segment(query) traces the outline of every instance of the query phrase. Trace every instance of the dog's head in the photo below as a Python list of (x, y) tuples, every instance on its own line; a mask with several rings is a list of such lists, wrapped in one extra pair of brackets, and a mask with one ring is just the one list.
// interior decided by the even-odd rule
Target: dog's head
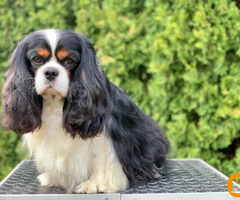
[(7, 77), (3, 90), (5, 117), (4, 125), (8, 128), (20, 133), (25, 133), (30, 132), (41, 126), (41, 117), (43, 100), (55, 96), (63, 99), (64, 103), (63, 110), (63, 127), (74, 136), (78, 134), (83, 138), (95, 136), (103, 128), (101, 124), (105, 118), (109, 105), (108, 82), (98, 64), (94, 50), (88, 39), (83, 36), (67, 30), (40, 30), (25, 36), (14, 51), (10, 61), (10, 67), (6, 75)]

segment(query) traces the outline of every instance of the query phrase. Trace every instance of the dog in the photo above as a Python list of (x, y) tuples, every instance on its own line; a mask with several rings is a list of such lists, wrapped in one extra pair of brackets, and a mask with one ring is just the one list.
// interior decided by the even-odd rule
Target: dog
[(24, 138), (40, 174), (37, 178), (42, 186), (59, 186), (71, 193), (111, 193), (125, 190), (130, 186), (156, 177), (157, 171), (164, 163), (169, 147), (169, 143), (166, 137), (152, 119), (141, 111), (123, 91), (110, 82), (103, 72), (97, 59), (95, 50), (86, 37), (69, 30), (47, 29), (33, 32), (27, 35), (19, 42), (10, 59), (10, 66), (6, 74), (6, 80), (3, 88), (4, 122), (5, 127), (19, 133), (24, 133)]

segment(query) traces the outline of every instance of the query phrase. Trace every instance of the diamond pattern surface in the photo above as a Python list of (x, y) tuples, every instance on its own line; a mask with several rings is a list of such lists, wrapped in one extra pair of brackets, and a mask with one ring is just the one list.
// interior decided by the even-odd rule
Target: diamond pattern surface
[[(144, 193), (187, 193), (210, 192), (223, 192), (227, 191), (227, 182), (225, 177), (215, 170), (200, 160), (194, 159), (184, 160), (178, 159), (170, 159), (166, 161), (166, 166), (160, 169), (159, 170), (160, 177), (151, 181), (130, 188), (121, 194)], [(63, 189), (54, 187), (41, 187), (36, 179), (38, 172), (33, 161), (26, 160), (19, 165), (4, 181), (0, 186), (0, 194), (64, 194), (65, 192)]]

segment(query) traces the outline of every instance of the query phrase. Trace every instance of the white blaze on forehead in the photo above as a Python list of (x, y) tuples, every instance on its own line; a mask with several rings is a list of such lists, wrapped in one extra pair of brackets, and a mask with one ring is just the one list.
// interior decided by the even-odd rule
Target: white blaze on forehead
[(44, 30), (44, 32), (43, 32), (50, 45), (52, 52), (52, 54), (55, 50), (57, 45), (58, 39), (58, 32), (56, 30), (52, 29), (47, 29), (49, 30)]

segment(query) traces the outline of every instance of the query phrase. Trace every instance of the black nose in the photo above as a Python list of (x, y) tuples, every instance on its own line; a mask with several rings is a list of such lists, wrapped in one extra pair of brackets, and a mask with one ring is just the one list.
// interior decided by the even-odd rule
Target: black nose
[(57, 76), (58, 76), (59, 72), (57, 69), (53, 68), (47, 68), (44, 73), (44, 74), (47, 80), (48, 79), (50, 81), (54, 80)]

